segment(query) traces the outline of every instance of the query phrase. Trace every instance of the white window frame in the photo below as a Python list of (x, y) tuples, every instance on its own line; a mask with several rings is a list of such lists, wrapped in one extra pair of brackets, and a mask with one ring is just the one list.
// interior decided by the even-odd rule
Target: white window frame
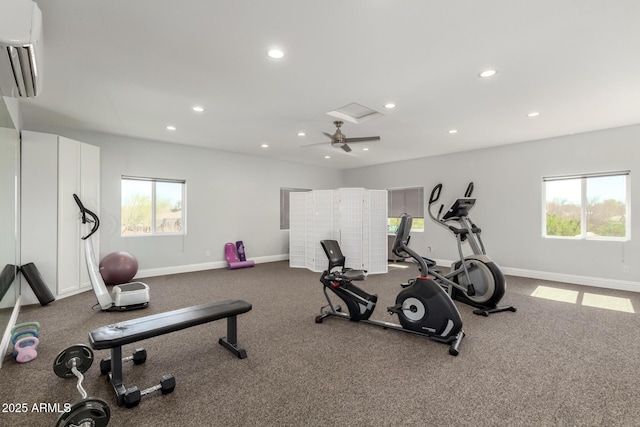
[[(623, 171), (592, 173), (575, 175), (553, 176), (543, 177), (542, 182), (542, 237), (554, 239), (583, 240), (620, 241), (627, 241), (631, 240), (631, 203), (630, 198), (631, 194), (630, 187), (630, 170), (623, 170)], [(625, 237), (607, 236), (589, 236), (587, 233), (587, 181), (591, 178), (613, 177), (614, 176), (625, 176), (625, 183), (626, 187), (625, 192)], [(548, 235), (546, 231), (547, 227), (546, 221), (547, 217), (546, 183), (552, 181), (558, 181), (561, 180), (580, 180), (581, 190), (581, 200), (580, 235), (576, 236), (562, 236)]]
[[(151, 233), (122, 234), (122, 217), (120, 221), (121, 237), (175, 236), (187, 235), (186, 210), (186, 180), (161, 178), (156, 178), (133, 176), (127, 176), (123, 175), (121, 178), (121, 189), (122, 187), (122, 182), (126, 180), (143, 181), (151, 182), (152, 186), (151, 193)], [(156, 215), (156, 183), (170, 183), (181, 184), (181, 231), (177, 232), (157, 232)], [(121, 210), (122, 208), (122, 193), (121, 195)]]

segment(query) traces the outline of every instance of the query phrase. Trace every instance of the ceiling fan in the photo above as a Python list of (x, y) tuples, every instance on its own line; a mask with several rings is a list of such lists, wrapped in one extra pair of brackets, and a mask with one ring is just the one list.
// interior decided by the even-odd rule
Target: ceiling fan
[[(333, 123), (337, 129), (333, 135), (323, 132), (323, 134), (331, 139), (331, 145), (340, 147), (346, 152), (351, 152), (351, 149), (347, 143), (355, 143), (380, 140), (379, 136), (347, 138), (340, 129), (343, 123), (342, 121), (334, 121)], [(319, 143), (302, 146), (305, 147), (314, 146), (316, 145), (325, 144), (324, 141), (323, 143)]]

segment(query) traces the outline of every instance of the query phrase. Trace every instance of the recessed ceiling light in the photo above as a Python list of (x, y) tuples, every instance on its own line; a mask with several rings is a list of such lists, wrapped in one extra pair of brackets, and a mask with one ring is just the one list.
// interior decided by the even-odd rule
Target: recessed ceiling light
[(396, 108), (396, 104), (392, 103), (388, 103), (384, 105), (384, 108), (388, 109), (392, 109)]
[(331, 157), (327, 155), (323, 157), (326, 159), (330, 159)]
[(297, 133), (297, 135), (303, 137), (301, 136), (306, 136), (306, 133), (302, 131), (301, 131)]
[(167, 127), (166, 125), (166, 129), (170, 131), (175, 131), (176, 129), (176, 127), (172, 125), (168, 125)]
[(494, 76), (497, 74), (497, 71), (492, 69), (487, 69), (489, 70), (485, 70), (479, 73), (478, 76), (482, 78), (486, 78)]
[(452, 129), (447, 132), (450, 134), (454, 134), (458, 133), (458, 130), (456, 129)]
[(369, 151), (369, 148), (363, 148), (362, 151)]
[(540, 112), (531, 112), (526, 115), (529, 117), (536, 117), (540, 115)]
[(275, 48), (274, 49), (270, 49), (268, 52), (268, 56), (271, 58), (276, 59), (280, 59), (284, 56), (284, 52), (282, 50)]
[(204, 112), (204, 108), (200, 106), (193, 106), (192, 109), (193, 111), (198, 112)]
[(268, 148), (269, 146), (269, 145), (265, 143), (266, 144), (261, 144), (261, 147), (264, 148)]

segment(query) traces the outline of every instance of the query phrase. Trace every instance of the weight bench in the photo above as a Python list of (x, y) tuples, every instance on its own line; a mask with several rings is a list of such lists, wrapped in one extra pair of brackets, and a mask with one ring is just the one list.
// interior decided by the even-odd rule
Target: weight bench
[[(246, 351), (238, 346), (237, 335), (237, 315), (248, 312), (252, 309), (252, 305), (242, 300), (227, 300), (218, 302), (190, 307), (134, 319), (97, 328), (89, 333), (89, 339), (91, 347), (96, 350), (111, 349), (110, 363), (104, 371), (110, 371), (108, 378), (114, 389), (119, 406), (135, 407), (139, 404), (141, 396), (160, 389), (163, 394), (170, 393), (176, 385), (173, 376), (165, 375), (159, 385), (141, 391), (136, 387), (126, 388), (123, 381), (122, 365), (124, 361), (133, 360), (135, 364), (145, 363), (146, 354), (141, 362), (137, 357), (122, 358), (122, 346), (139, 341), (225, 318), (227, 319), (227, 336), (219, 339), (219, 343), (241, 359), (247, 358)], [(138, 349), (136, 353), (142, 350)]]

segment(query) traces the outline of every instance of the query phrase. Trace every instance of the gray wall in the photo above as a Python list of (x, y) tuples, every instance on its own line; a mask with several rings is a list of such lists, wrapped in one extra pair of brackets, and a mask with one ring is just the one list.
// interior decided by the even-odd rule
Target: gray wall
[[(372, 189), (424, 186), (426, 198), (435, 184), (442, 182), (444, 186), (441, 202), (448, 204), (463, 193), (469, 180), (475, 183), (474, 196), (479, 199), (471, 217), (481, 226), (489, 255), (510, 273), (535, 276), (535, 272), (549, 273), (544, 278), (640, 290), (635, 282), (640, 282), (640, 207), (640, 185), (634, 185), (640, 154), (640, 125), (454, 154), (347, 170), (342, 172), (292, 163), (191, 147), (93, 133), (54, 129), (37, 130), (61, 135), (101, 147), (101, 209), (102, 229), (100, 249), (101, 255), (117, 250), (131, 251), (138, 259), (142, 270), (223, 262), (223, 243), (243, 239), (250, 257), (275, 257), (288, 254), (288, 232), (279, 230), (279, 188), (284, 187), (326, 189), (345, 187), (362, 187)], [(548, 239), (542, 237), (542, 176), (622, 170), (631, 170), (632, 241), (614, 242)], [(120, 181), (121, 174), (187, 179), (188, 234), (184, 237), (119, 237)], [(455, 241), (446, 230), (426, 220), (425, 233), (413, 233), (412, 247), (422, 254), (440, 260), (454, 260), (457, 256)], [(625, 265), (630, 272), (622, 272)]]
[[(190, 266), (214, 263), (220, 264), (224, 259), (223, 247), (226, 242), (244, 241), (248, 257), (272, 259), (288, 255), (288, 231), (280, 231), (280, 187), (319, 189), (339, 188), (342, 184), (342, 172), (264, 158), (229, 153), (194, 147), (94, 133), (50, 129), (46, 131), (98, 146), (101, 150), (101, 212), (100, 257), (117, 250), (128, 251), (137, 257), (140, 270), (166, 269), (173, 266)], [(187, 232), (186, 236), (120, 237), (120, 179), (122, 175), (185, 179), (187, 191)]]
[[(483, 229), (483, 236), (489, 255), (503, 267), (586, 277), (610, 279), (608, 281), (640, 282), (640, 185), (636, 184), (640, 155), (640, 126), (626, 127), (474, 151), (354, 169), (345, 171), (345, 186), (381, 189), (397, 187), (424, 186), (426, 200), (435, 184), (442, 182), (444, 187), (441, 202), (447, 206), (464, 192), (469, 181), (475, 182), (474, 197), (479, 198), (471, 217)], [(617, 242), (551, 239), (542, 237), (542, 176), (614, 171), (631, 169), (631, 242)], [(413, 233), (411, 245), (420, 253), (433, 258), (447, 260), (457, 259), (456, 243), (451, 233), (428, 220), (423, 233)], [(625, 265), (630, 272), (622, 272)]]

